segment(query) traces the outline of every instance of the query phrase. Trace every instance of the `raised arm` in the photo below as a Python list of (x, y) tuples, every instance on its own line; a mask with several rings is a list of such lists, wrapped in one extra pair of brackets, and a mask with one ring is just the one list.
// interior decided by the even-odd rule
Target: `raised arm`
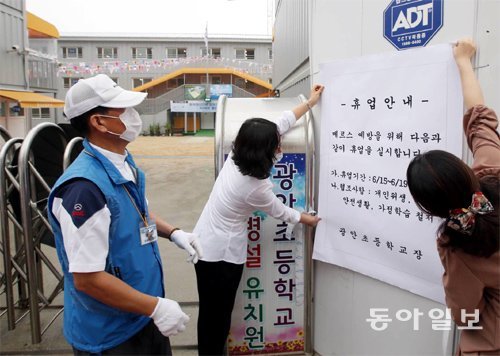
[(277, 120), (275, 122), (278, 127), (278, 131), (280, 135), (284, 135), (306, 112), (316, 105), (319, 100), (324, 89), (324, 86), (320, 85), (315, 85), (312, 89), (308, 100), (300, 104), (291, 110), (285, 111), (281, 117)]
[(324, 89), (324, 86), (318, 84), (313, 86), (310, 93), (309, 98), (306, 102), (300, 104), (293, 109), (292, 110), (295, 116), (296, 120), (298, 120), (309, 110), (317, 104)]
[(469, 109), (477, 105), (484, 105), (484, 100), (482, 91), (473, 69), (471, 62), (471, 58), (476, 52), (476, 47), (471, 38), (465, 38), (459, 40), (453, 50), (456, 63), (460, 73), (464, 102), (467, 109)]
[(472, 152), (474, 157), (472, 168), (475, 174), (481, 177), (488, 175), (498, 176), (500, 173), (500, 137), (497, 130), (498, 124), (498, 120), (494, 111), (484, 105), (484, 100), (481, 88), (472, 68), (471, 59), (476, 51), (476, 47), (471, 39), (466, 38), (458, 41), (457, 45), (453, 49), (455, 59), (460, 73), (464, 102), (467, 109), (463, 119), (464, 132), (467, 138), (468, 145)]

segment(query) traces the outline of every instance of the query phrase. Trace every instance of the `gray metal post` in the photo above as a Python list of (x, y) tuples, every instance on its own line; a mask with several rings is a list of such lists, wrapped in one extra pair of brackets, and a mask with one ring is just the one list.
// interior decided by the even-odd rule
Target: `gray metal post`
[[(304, 294), (306, 303), (304, 312), (305, 338), (305, 352), (312, 355), (314, 351), (313, 338), (313, 287), (313, 265), (312, 258), (313, 244), (314, 228), (305, 225), (305, 234), (304, 239), (305, 249), (304, 254), (305, 258), (304, 265), (305, 272), (304, 285)], [(308, 111), (305, 115), (305, 132), (306, 168), (306, 211), (316, 210), (314, 199), (315, 193), (315, 153), (313, 119), (311, 111)], [(307, 98), (301, 94), (299, 98), (301, 102), (306, 102)]]
[(28, 282), (28, 286), (30, 314), (32, 343), (36, 344), (41, 342), (41, 338), (40, 315), (38, 291), (39, 286), (38, 273), (36, 264), (35, 247), (33, 241), (32, 210), (31, 198), (32, 194), (31, 185), (30, 162), (31, 146), (37, 134), (41, 131), (50, 127), (60, 132), (61, 139), (65, 139), (65, 135), (63, 130), (58, 126), (52, 123), (43, 123), (33, 128), (26, 137), (21, 147), (19, 158), (19, 175), (22, 221), (24, 236)]
[(10, 236), (7, 204), (8, 190), (7, 180), (9, 180), (7, 170), (9, 152), (12, 153), (11, 149), (22, 142), (22, 138), (13, 138), (6, 142), (0, 151), (0, 222), (2, 242), (4, 267), (4, 272), (6, 288), (6, 301), (8, 325), (8, 330), (13, 330), (15, 327), (15, 311), (13, 287), (14, 280), (12, 277), (12, 268)]
[(71, 163), (71, 159), (72, 153), (74, 149), (79, 143), (83, 142), (83, 138), (79, 137), (74, 137), (76, 138), (71, 139), (65, 149), (63, 159), (63, 169), (66, 170)]

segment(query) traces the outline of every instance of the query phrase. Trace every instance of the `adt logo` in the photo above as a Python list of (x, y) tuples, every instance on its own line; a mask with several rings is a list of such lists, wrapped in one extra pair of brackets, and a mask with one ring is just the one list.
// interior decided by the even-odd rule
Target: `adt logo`
[(414, 47), (425, 46), (443, 25), (443, 0), (392, 0), (388, 7), (384, 10), (384, 37), (390, 42), (399, 50)]

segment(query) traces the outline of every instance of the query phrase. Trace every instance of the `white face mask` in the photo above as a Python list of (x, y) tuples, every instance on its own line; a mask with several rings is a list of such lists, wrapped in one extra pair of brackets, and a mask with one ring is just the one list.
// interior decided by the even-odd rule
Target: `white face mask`
[(273, 164), (275, 164), (282, 160), (283, 156), (283, 152), (279, 152), (275, 154), (275, 158), (273, 160)]
[(135, 140), (139, 135), (142, 130), (142, 121), (139, 114), (135, 109), (131, 108), (126, 108), (126, 110), (118, 117), (126, 127), (125, 131), (123, 133), (119, 134), (108, 130), (107, 132), (113, 135), (118, 136), (124, 140), (131, 142)]

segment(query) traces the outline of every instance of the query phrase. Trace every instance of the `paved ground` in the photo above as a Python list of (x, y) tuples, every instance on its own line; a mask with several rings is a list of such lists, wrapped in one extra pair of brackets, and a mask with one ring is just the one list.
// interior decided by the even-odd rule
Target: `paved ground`
[[(185, 136), (187, 137), (140, 137), (129, 146), (137, 164), (146, 172), (147, 182), (147, 196), (151, 209), (170, 223), (187, 231), (192, 231), (211, 190), (214, 180), (214, 139), (210, 137)], [(186, 254), (171, 243), (165, 240), (159, 243), (164, 266), (167, 297), (179, 301), (185, 312), (192, 317), (185, 332), (171, 339), (175, 355), (196, 355), (196, 333), (197, 303), (196, 280), (193, 266), (185, 262)], [(0, 354), (72, 354), (71, 349), (62, 336), (62, 317), (57, 318), (55, 322), (44, 335), (40, 344), (32, 345), (29, 318), (25, 317), (12, 332), (7, 330), (7, 318), (5, 314), (0, 319)], [(54, 310), (50, 309), (42, 312), (42, 327), (54, 314)], [(0, 295), (0, 305), (5, 306), (5, 297)], [(51, 258), (58, 261), (53, 253)]]

